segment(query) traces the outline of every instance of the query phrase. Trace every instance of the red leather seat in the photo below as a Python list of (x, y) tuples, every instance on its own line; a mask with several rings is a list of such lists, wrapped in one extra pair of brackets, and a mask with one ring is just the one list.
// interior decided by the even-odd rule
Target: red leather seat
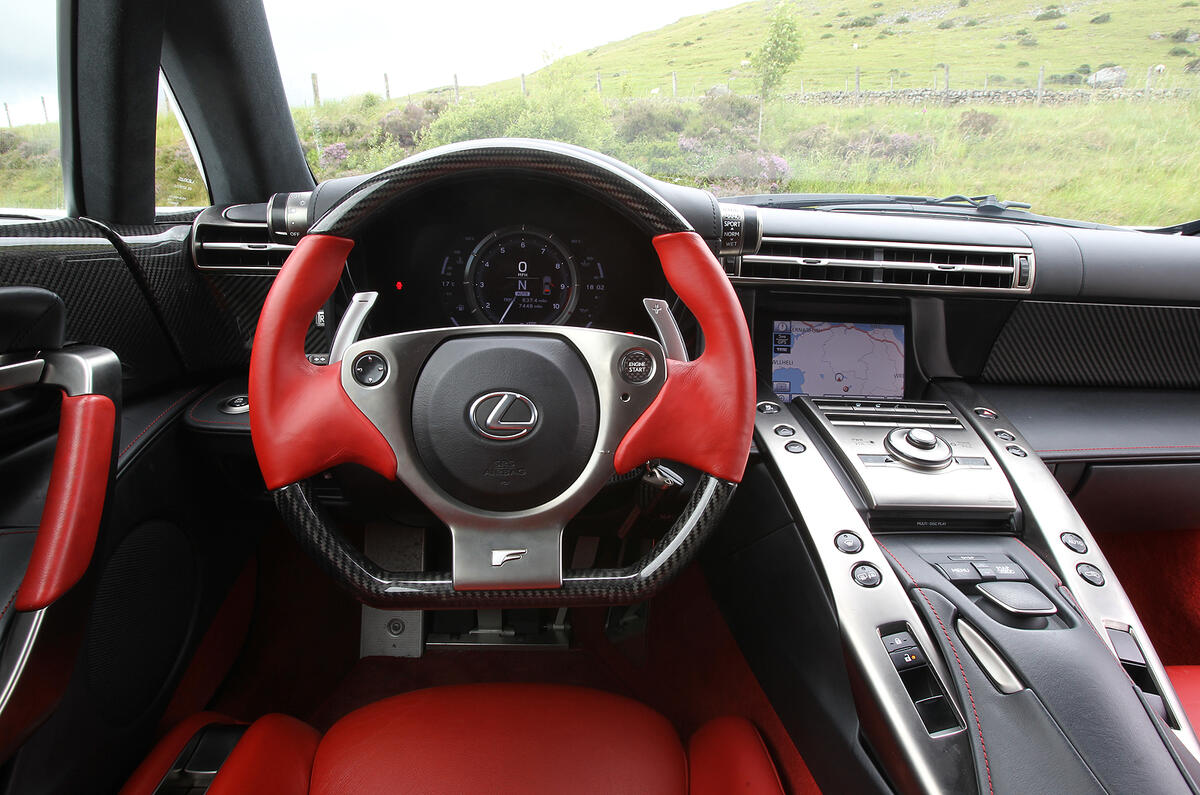
[[(691, 739), (686, 753), (673, 727), (664, 717), (634, 700), (574, 686), (530, 685), (468, 685), (420, 690), (379, 701), (343, 717), (322, 737), (302, 722), (280, 715), (268, 715), (251, 724), (208, 788), (210, 795), (257, 792), (334, 794), (339, 793), (579, 793), (705, 793), (782, 793), (781, 783), (759, 734), (744, 718), (720, 718), (702, 726)], [(123, 788), (122, 795), (150, 795), (199, 725), (194, 717), (166, 736)], [(200, 724), (214, 722), (210, 714)]]
[(1200, 666), (1193, 665), (1167, 666), (1166, 671), (1188, 718), (1194, 727), (1200, 725)]

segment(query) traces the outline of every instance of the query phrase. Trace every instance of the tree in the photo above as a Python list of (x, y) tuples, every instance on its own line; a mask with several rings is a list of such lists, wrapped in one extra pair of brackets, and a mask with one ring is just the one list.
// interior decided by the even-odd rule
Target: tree
[(751, 60), (758, 80), (760, 104), (758, 138), (761, 144), (763, 108), (764, 103), (782, 83), (788, 71), (799, 58), (802, 51), (802, 45), (796, 12), (790, 0), (781, 0), (772, 12), (766, 37), (762, 45)]

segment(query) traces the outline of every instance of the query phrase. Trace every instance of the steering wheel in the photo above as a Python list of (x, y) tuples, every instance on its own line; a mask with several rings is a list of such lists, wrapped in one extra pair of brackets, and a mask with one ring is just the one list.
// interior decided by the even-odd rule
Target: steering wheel
[[(367, 179), (321, 217), (293, 250), (275, 280), (261, 312), (251, 356), (249, 388), (252, 441), (263, 476), (287, 525), (331, 574), (364, 602), (381, 606), (445, 607), (559, 605), (629, 602), (645, 599), (685, 565), (719, 519), (745, 469), (751, 439), (754, 401), (753, 355), (745, 319), (728, 278), (705, 243), (681, 215), (646, 183), (584, 150), (546, 142), (503, 139), (443, 147), (408, 159)], [(439, 328), (363, 339), (350, 346), (340, 361), (317, 367), (305, 358), (304, 335), (312, 317), (334, 291), (358, 232), (394, 205), (394, 200), (432, 180), (479, 170), (566, 180), (618, 207), (650, 235), (669, 284), (697, 318), (705, 339), (704, 353), (691, 363), (669, 360), (657, 339), (599, 329), (530, 325)], [(347, 541), (315, 501), (306, 479), (342, 463), (355, 463), (402, 483), (451, 529), (453, 564), (452, 572), (395, 572), (383, 570)], [(677, 461), (705, 472), (680, 516), (651, 552), (634, 564), (620, 569), (562, 570), (562, 536), (565, 525), (611, 478), (659, 457)]]

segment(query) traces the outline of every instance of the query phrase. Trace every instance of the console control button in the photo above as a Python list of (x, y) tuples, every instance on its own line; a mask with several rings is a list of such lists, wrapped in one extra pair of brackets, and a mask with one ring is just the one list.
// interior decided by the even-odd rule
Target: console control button
[(939, 563), (938, 567), (946, 578), (955, 582), (978, 582), (981, 578), (978, 572), (972, 563), (968, 562)]
[(984, 580), (996, 580), (996, 570), (990, 562), (979, 562), (973, 564), (980, 578)]
[(1079, 563), (1076, 568), (1077, 572), (1085, 581), (1094, 586), (1099, 587), (1105, 585), (1105, 579), (1103, 573), (1094, 565), (1087, 563)]
[(855, 554), (859, 552), (863, 549), (863, 543), (860, 537), (854, 533), (849, 531), (845, 531), (838, 534), (834, 539), (837, 549), (842, 552), (848, 554)]
[(779, 425), (774, 428), (774, 432), (777, 436), (784, 437), (790, 437), (795, 435), (796, 431), (793, 427), (785, 425)]
[(926, 660), (920, 648), (915, 646), (912, 648), (891, 652), (889, 656), (897, 670), (901, 671), (916, 667), (921, 666), (926, 664)]
[(374, 353), (365, 353), (356, 358), (352, 366), (353, 376), (358, 383), (364, 386), (374, 386), (383, 381), (387, 374), (387, 362), (381, 355)]
[(885, 446), (889, 452), (908, 464), (928, 469), (942, 468), (948, 465), (952, 459), (952, 451), (949, 445), (926, 428), (899, 427), (889, 432), (885, 438)]
[(1022, 616), (1041, 616), (1052, 615), (1057, 612), (1057, 607), (1035, 586), (1026, 582), (989, 582), (977, 585), (977, 591), (997, 606), (1009, 613)]
[(882, 580), (882, 576), (879, 570), (874, 566), (868, 563), (860, 563), (853, 568), (852, 572), (852, 576), (855, 582), (861, 586), (868, 588), (874, 588), (881, 584)]
[(997, 413), (989, 408), (981, 407), (974, 408), (974, 413), (978, 416), (985, 419), (994, 420), (997, 418)]
[(1017, 457), (1022, 458), (1027, 457), (1027, 452), (1022, 448), (1016, 445), (1011, 444), (1006, 447), (1007, 452)]
[(1001, 440), (1005, 442), (1015, 442), (1016, 438), (1010, 431), (999, 429), (994, 431), (994, 435)]
[(654, 375), (655, 367), (654, 360), (648, 351), (638, 348), (633, 348), (623, 353), (618, 362), (618, 370), (623, 380), (634, 385), (646, 383)]
[(1069, 532), (1062, 533), (1060, 538), (1064, 545), (1077, 554), (1086, 554), (1088, 551), (1088, 546), (1082, 537), (1075, 533)]
[(915, 642), (909, 632), (897, 632), (882, 637), (883, 645), (891, 652), (914, 647), (916, 646)]
[(932, 450), (937, 446), (938, 438), (930, 430), (923, 428), (914, 428), (909, 430), (905, 436), (905, 440), (913, 446), (923, 450)]
[(226, 398), (217, 405), (220, 412), (227, 414), (242, 414), (248, 412), (249, 408), (249, 400), (248, 395), (240, 394)]
[(779, 414), (783, 409), (776, 403), (769, 401), (764, 401), (757, 404), (757, 412), (767, 415)]
[(996, 579), (1002, 581), (1024, 581), (1028, 579), (1027, 575), (1020, 566), (1008, 560), (1002, 561), (994, 561), (990, 564), (995, 574)]
[(790, 441), (785, 446), (786, 450), (791, 453), (802, 453), (806, 451), (806, 446), (802, 443), (798, 441)]

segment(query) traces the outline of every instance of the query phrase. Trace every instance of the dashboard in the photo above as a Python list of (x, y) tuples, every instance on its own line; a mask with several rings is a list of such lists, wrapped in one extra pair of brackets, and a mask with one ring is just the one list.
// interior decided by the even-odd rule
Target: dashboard
[(599, 199), (557, 183), (523, 177), (497, 175), (482, 179), (445, 181), (408, 197), (365, 233), (349, 264), (355, 290), (375, 290), (380, 296), (371, 317), (371, 332), (377, 334), (431, 327), (491, 324), (559, 324), (652, 334), (641, 298), (663, 296), (667, 288), (655, 253), (645, 233)]

